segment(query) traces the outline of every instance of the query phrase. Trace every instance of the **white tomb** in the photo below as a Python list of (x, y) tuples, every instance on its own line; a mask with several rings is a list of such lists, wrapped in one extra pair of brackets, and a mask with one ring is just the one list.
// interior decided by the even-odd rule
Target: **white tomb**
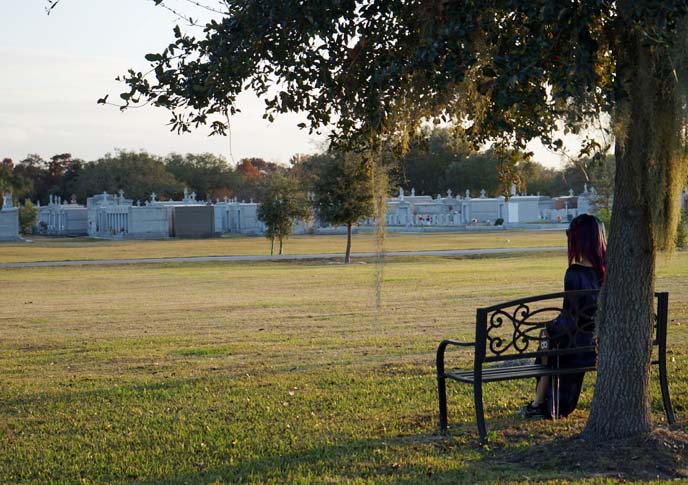
[(215, 227), (217, 232), (251, 235), (259, 235), (263, 234), (265, 227), (263, 223), (257, 219), (257, 211), (260, 204), (256, 203), (252, 201), (248, 202), (243, 201), (239, 202), (236, 198), (231, 199), (225, 198), (225, 200), (216, 202), (214, 206), (215, 216)]
[[(168, 236), (174, 236), (174, 210), (176, 207), (197, 206), (207, 205), (202, 201), (198, 201), (196, 193), (194, 192), (189, 193), (188, 188), (184, 187), (184, 198), (180, 201), (171, 200), (167, 201), (161, 201), (157, 200), (157, 195), (154, 191), (150, 197), (150, 201), (144, 203), (148, 206), (160, 207), (165, 209), (165, 214), (167, 219), (168, 231), (169, 229)], [(137, 203), (137, 207), (141, 204)]]
[[(452, 197), (450, 189), (445, 198), (440, 195), (435, 199), (430, 196), (417, 196), (413, 188), (410, 195), (405, 194), (402, 188), (400, 188), (398, 197), (387, 199), (387, 206), (386, 225), (391, 226), (403, 226), (407, 227), (420, 226), (453, 226), (459, 224), (459, 204), (456, 198)], [(368, 218), (363, 224), (370, 225), (375, 223), (374, 218)]]
[(21, 240), (19, 233), (19, 225), (18, 208), (13, 207), (12, 194), (8, 192), (3, 194), (3, 204), (0, 210), (0, 241), (16, 241)]
[[(165, 206), (156, 206), (151, 204), (143, 206), (139, 205), (134, 206), (131, 199), (125, 199), (122, 190), (118, 196), (105, 193), (88, 198), (87, 202), (88, 214), (88, 234), (93, 237), (112, 239), (164, 239), (169, 237), (170, 229), (167, 212)], [(151, 199), (155, 200), (155, 193)]]
[(72, 202), (68, 204), (66, 201), (61, 201), (60, 197), (51, 195), (47, 206), (40, 206), (40, 202), (36, 205), (38, 213), (35, 227), (36, 233), (59, 236), (84, 236), (88, 234), (88, 211), (87, 207)]
[[(452, 196), (452, 191), (448, 189), (446, 197), (416, 196), (413, 189), (410, 197), (404, 194), (401, 188), (398, 197), (387, 199), (387, 226), (464, 226), (472, 224), (492, 224), (499, 219), (509, 223), (516, 223), (533, 222), (541, 220), (540, 201), (544, 198), (537, 196), (516, 194), (514, 189), (508, 202), (504, 196), (488, 197), (485, 190), (481, 190), (478, 198), (471, 197), (470, 190), (465, 190), (465, 196)], [(372, 225), (375, 220), (369, 219), (365, 222)]]

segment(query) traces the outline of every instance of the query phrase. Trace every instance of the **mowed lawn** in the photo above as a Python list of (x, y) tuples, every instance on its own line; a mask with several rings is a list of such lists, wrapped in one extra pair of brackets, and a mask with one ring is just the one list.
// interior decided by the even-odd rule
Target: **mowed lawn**
[[(522, 422), (514, 414), (531, 393), (532, 382), (487, 385), (486, 394), (490, 447), (477, 446), (470, 387), (449, 384), (450, 436), (438, 436), (434, 359), (437, 343), (444, 337), (471, 339), (475, 307), (529, 295), (560, 290), (566, 263), (563, 254), (493, 258), (391, 258), (382, 269), (381, 306), (376, 308), (376, 276), (381, 270), (373, 264), (251, 263), (0, 269), (0, 482), (289, 483), (465, 483), (537, 480), (601, 480), (599, 475), (586, 474), (585, 464), (574, 471), (498, 460), (503, 455), (558, 436), (571, 436), (581, 430), (590, 405), (594, 376), (587, 377), (580, 410), (560, 422)], [(685, 424), (688, 401), (688, 252), (659, 260), (657, 289), (670, 291), (670, 384), (678, 419)], [(653, 387), (653, 409), (657, 422), (663, 417), (657, 385)], [(454, 362), (468, 364), (470, 356), (454, 354)]]
[[(129, 241), (110, 241), (85, 238), (54, 238), (27, 236), (28, 242), (0, 243), (0, 263), (13, 262), (145, 258), (244, 255), (269, 255), (270, 248), (269, 241), (263, 237), (227, 236), (217, 239), (195, 240)], [(564, 230), (550, 231), (499, 231), (472, 233), (461, 232), (453, 233), (391, 233), (387, 235), (383, 248), (388, 251), (441, 250), (461, 249), (566, 246)], [(343, 253), (346, 245), (346, 235), (325, 235), (307, 236), (293, 236), (285, 242), (284, 254)], [(368, 233), (354, 234), (352, 252), (371, 252), (376, 250), (377, 244), (374, 234)]]

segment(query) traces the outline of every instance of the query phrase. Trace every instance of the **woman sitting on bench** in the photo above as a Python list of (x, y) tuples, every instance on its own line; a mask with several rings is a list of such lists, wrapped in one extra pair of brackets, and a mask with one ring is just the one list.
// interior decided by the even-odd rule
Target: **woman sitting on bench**
[[(565, 274), (564, 291), (577, 290), (599, 289), (605, 277), (605, 261), (606, 243), (601, 223), (596, 217), (588, 214), (582, 214), (573, 219), (567, 231), (568, 243), (568, 260), (569, 266)], [(538, 378), (535, 399), (520, 410), (521, 417), (534, 419), (550, 419), (554, 417), (565, 417), (576, 408), (584, 377), (582, 372), (558, 376), (558, 383), (548, 376)], [(597, 300), (597, 294), (578, 297), (573, 301), (565, 299), (561, 315), (547, 326), (547, 332), (551, 342), (558, 342), (561, 348), (593, 347), (594, 319)], [(595, 352), (587, 351), (558, 357), (558, 366), (562, 368), (594, 365), (596, 357)]]

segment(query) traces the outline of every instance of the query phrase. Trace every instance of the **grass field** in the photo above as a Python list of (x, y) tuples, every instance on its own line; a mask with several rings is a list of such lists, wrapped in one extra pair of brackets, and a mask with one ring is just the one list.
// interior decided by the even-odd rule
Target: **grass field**
[[(128, 241), (109, 241), (84, 238), (55, 238), (31, 237), (31, 242), (13, 243), (0, 243), (0, 263), (8, 262), (144, 258), (241, 255), (269, 255), (269, 242), (263, 237), (232, 237), (204, 240)], [(389, 233), (385, 243), (385, 250), (392, 251), (437, 250), (493, 248), (557, 246), (566, 246), (564, 231), (498, 231), (483, 233), (431, 233), (423, 234)], [(320, 236), (294, 236), (285, 243), (284, 254), (344, 253), (346, 239), (344, 235)], [(352, 251), (357, 252), (370, 252), (376, 249), (375, 236), (369, 233), (354, 234)]]
[[(277, 483), (484, 483), (534, 480), (612, 482), (619, 477), (613, 465), (603, 474), (575, 463), (532, 466), (503, 458), (558, 436), (572, 436), (581, 431), (591, 398), (593, 375), (587, 378), (580, 411), (560, 422), (522, 422), (513, 415), (531, 393), (532, 382), (488, 385), (486, 403), (491, 442), (489, 448), (477, 446), (471, 389), (457, 384), (449, 386), (450, 436), (437, 436), (434, 352), (442, 337), (471, 338), (475, 307), (503, 300), (561, 289), (565, 262), (560, 254), (476, 259), (393, 258), (384, 266), (381, 308), (375, 308), (374, 264), (257, 263), (0, 269), (0, 482)], [(670, 384), (678, 419), (684, 424), (688, 402), (688, 330), (688, 253), (678, 253), (659, 264), (657, 288), (670, 291)], [(659, 389), (654, 385), (653, 408), (658, 422), (662, 416)], [(468, 363), (469, 355), (455, 355), (455, 363)], [(205, 242), (232, 245), (232, 239)]]

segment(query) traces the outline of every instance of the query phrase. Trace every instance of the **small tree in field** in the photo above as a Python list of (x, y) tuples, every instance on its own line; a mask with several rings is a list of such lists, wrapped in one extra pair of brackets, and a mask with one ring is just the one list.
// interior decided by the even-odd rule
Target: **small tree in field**
[(374, 212), (373, 197), (373, 188), (370, 168), (362, 158), (350, 154), (338, 155), (329, 153), (313, 157), (312, 162), (313, 168), (316, 175), (313, 184), (314, 199), (313, 204), (316, 214), (321, 222), (336, 225), (344, 224), (347, 228), (347, 241), (344, 262), (348, 264), (350, 260), (353, 224), (357, 223), (362, 218), (371, 216)]
[(274, 255), (274, 243), (276, 238), (279, 243), (279, 256), (283, 250), (283, 243), (289, 236), (292, 230), (294, 220), (298, 218), (304, 219), (308, 217), (309, 210), (305, 194), (299, 190), (298, 183), (295, 178), (279, 173), (274, 173), (264, 179), (261, 189), (262, 193), (262, 201), (258, 209), (257, 218), (266, 225), (265, 235), (271, 242), (270, 255)]
[(19, 208), (19, 215), (18, 213), (20, 228), (21, 232), (25, 234), (29, 232), (31, 227), (35, 224), (38, 214), (38, 210), (30, 200), (26, 200), (23, 206)]

